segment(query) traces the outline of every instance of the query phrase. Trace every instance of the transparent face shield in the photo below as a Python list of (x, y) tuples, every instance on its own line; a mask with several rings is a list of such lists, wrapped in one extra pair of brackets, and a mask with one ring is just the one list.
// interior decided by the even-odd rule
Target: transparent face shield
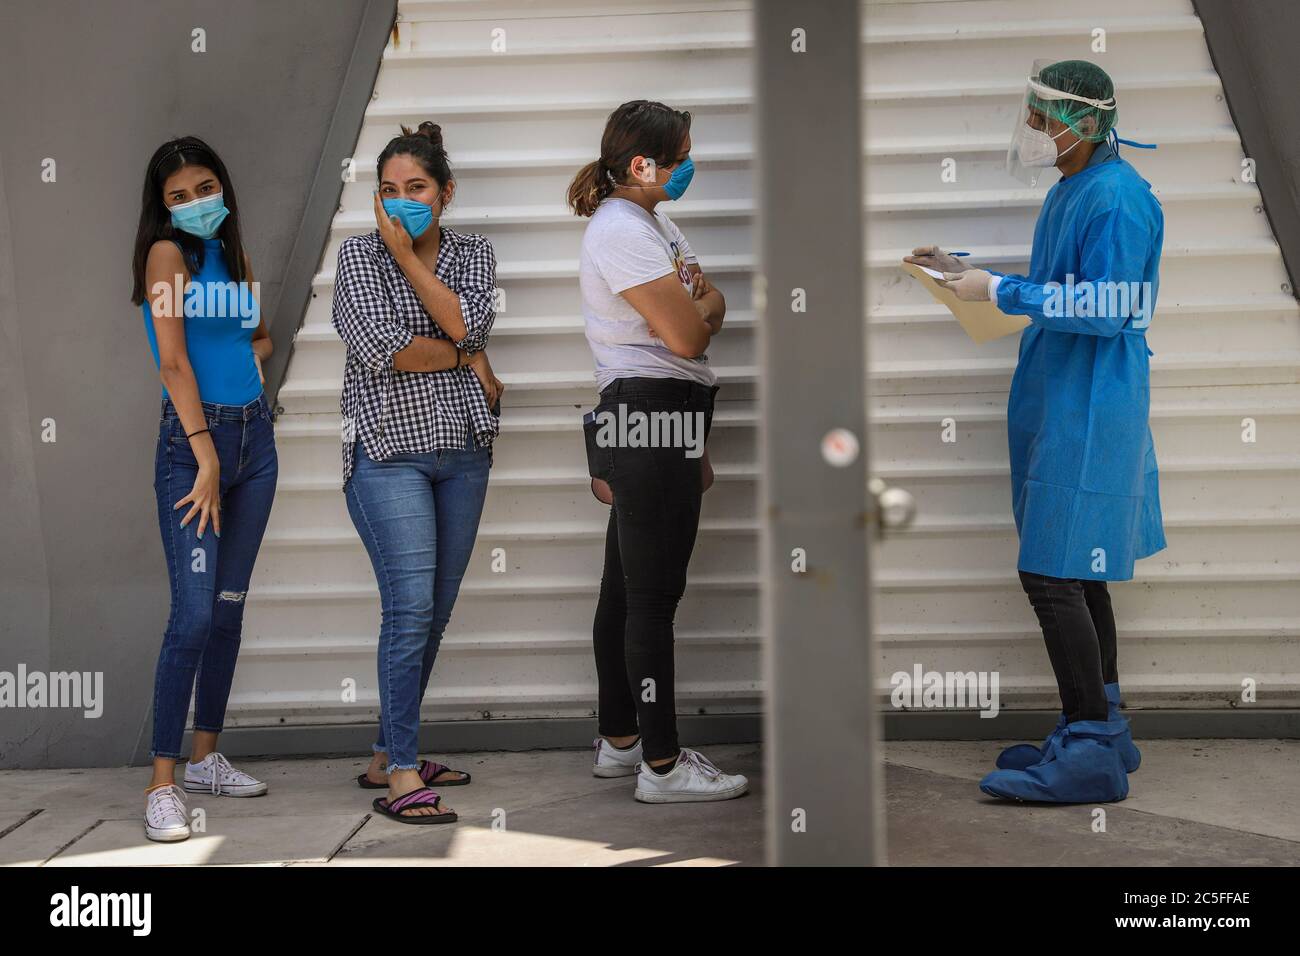
[(1035, 60), (1012, 132), (1005, 166), (1012, 176), (1032, 187), (1057, 176), (1054, 171), (1057, 161), (1084, 140), (1097, 141), (1105, 136), (1093, 137), (1101, 126), (1097, 114), (1116, 110), (1114, 96), (1104, 100), (1093, 99), (1053, 87), (1040, 79), (1041, 70), (1053, 64), (1051, 60)]

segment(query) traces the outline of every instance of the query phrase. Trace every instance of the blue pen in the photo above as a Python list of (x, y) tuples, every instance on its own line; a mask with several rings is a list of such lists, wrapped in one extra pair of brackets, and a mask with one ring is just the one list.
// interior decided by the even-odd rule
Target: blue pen
[(963, 257), (971, 255), (971, 252), (961, 251), (948, 252), (948, 254), (957, 257)]

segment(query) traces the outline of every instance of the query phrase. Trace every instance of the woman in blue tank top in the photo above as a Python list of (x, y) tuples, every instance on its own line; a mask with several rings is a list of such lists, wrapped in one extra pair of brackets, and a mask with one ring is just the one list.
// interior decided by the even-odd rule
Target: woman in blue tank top
[(262, 390), (261, 363), (271, 355), (272, 342), (257, 305), (252, 267), (243, 249), (234, 190), (224, 164), (210, 147), (196, 137), (184, 137), (159, 146), (148, 163), (133, 262), (133, 301), (142, 307), (145, 331), (162, 381), (162, 407), (155, 462), (155, 486), (160, 530), (171, 583), (171, 609), (157, 664), (153, 713), (153, 778), (146, 792), (145, 831), (150, 840), (179, 841), (191, 835), (183, 795), (174, 778), (192, 695), (195, 713), (192, 745), (182, 788), (232, 797), (266, 794), (267, 785), (234, 768), (217, 749), (239, 647), (246, 594), (275, 493), (278, 465), (269, 409)]

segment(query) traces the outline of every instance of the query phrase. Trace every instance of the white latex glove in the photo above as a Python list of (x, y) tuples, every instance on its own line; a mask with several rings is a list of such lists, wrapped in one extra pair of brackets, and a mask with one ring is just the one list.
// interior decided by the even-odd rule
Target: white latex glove
[(914, 248), (911, 256), (905, 256), (903, 261), (916, 264), (937, 271), (959, 273), (971, 269), (961, 258), (949, 255), (943, 251), (936, 244)]
[(959, 273), (945, 272), (944, 281), (938, 283), (953, 292), (961, 301), (990, 301), (989, 284), (992, 278), (992, 274), (985, 270), (972, 268)]

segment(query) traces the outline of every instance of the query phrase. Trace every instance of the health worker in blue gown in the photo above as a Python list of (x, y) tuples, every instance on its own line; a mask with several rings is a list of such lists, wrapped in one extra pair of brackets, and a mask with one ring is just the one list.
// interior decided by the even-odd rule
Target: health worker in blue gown
[(1049, 189), (1035, 227), (1028, 276), (969, 267), (935, 247), (918, 248), (908, 260), (946, 272), (944, 285), (965, 301), (992, 300), (1003, 313), (1027, 317), (1007, 406), (1013, 513), (1020, 538), (1018, 574), (1038, 618), (1063, 704), (1059, 722), (1041, 747), (1022, 743), (1003, 752), (980, 789), (998, 798), (1062, 803), (1122, 801), (1141, 758), (1120, 709), (1115, 623), (1106, 582), (1131, 580), (1135, 561), (1164, 549), (1156, 457), (1148, 420), (1150, 351), (1146, 337), (1155, 306), (1163, 237), (1163, 213), (1149, 185), (1119, 153), (1120, 141), (1114, 132), (1118, 112), (1112, 80), (1094, 63), (1075, 60), (1034, 64), (1008, 155), (1008, 170), (1032, 186), (1055, 166), (1061, 178)]

